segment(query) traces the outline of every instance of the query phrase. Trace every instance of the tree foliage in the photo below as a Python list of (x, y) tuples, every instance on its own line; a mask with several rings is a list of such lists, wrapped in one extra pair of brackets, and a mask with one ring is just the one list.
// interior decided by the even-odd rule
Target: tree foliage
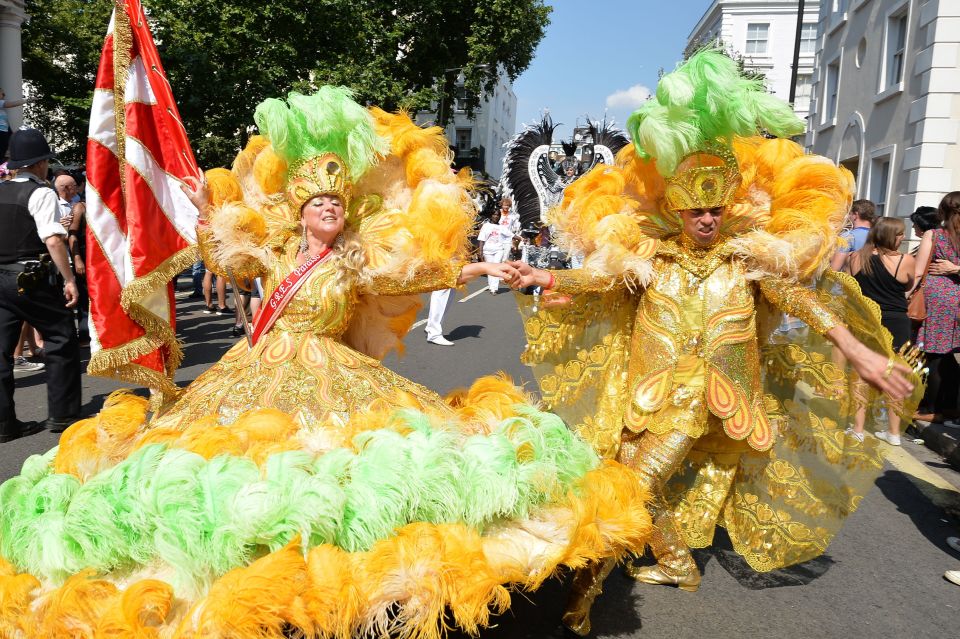
[[(480, 92), (493, 89), (500, 68), (513, 80), (528, 67), (547, 26), (551, 9), (541, 0), (288, 0), (276, 3), (258, 0), (145, 0), (158, 48), (200, 163), (206, 167), (227, 164), (248, 136), (254, 106), (264, 99), (294, 90), (308, 91), (322, 84), (338, 84), (354, 88), (360, 101), (389, 109), (424, 110), (441, 99), (453, 99), (453, 80), (461, 69), (465, 77), (468, 111), (478, 105)], [(81, 156), (91, 95), (100, 49), (113, 3), (109, 0), (28, 0), (27, 7), (33, 18), (24, 28), (24, 76), (39, 99), (27, 113), (30, 120), (53, 134), (61, 148), (72, 145), (73, 152)]]

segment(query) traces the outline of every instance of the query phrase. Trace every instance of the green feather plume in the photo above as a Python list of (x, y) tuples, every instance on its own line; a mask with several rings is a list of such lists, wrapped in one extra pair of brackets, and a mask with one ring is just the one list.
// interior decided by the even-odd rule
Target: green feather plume
[(344, 87), (324, 86), (310, 96), (291, 91), (286, 101), (274, 98), (267, 99), (255, 109), (254, 119), (261, 133), (269, 139), (275, 152), (291, 166), (301, 161), (329, 152), (335, 153), (347, 163), (351, 180), (358, 180), (376, 161), (378, 155), (385, 155), (389, 150), (389, 142), (376, 134), (373, 119), (366, 109), (354, 101), (352, 92)]
[(696, 53), (674, 71), (661, 78), (655, 95), (628, 118), (627, 127), (634, 141), (637, 154), (642, 158), (655, 160), (658, 171), (665, 176), (672, 176), (682, 158), (717, 140), (730, 144), (734, 137), (752, 136), (762, 131), (782, 138), (804, 132), (804, 124), (795, 114), (789, 104), (768, 93), (761, 81), (744, 77), (733, 60), (716, 49), (708, 48)]

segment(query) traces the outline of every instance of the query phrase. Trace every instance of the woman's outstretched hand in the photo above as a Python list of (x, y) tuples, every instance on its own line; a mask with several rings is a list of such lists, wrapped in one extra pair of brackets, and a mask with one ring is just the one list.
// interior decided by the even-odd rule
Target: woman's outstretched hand
[(188, 176), (184, 178), (180, 188), (188, 198), (193, 205), (198, 209), (199, 215), (199, 220), (203, 221), (207, 219), (207, 210), (209, 203), (209, 191), (205, 179), (201, 179), (193, 176)]
[(462, 269), (458, 282), (458, 284), (463, 284), (472, 280), (481, 275), (486, 275), (496, 277), (502, 280), (510, 286), (516, 288), (515, 282), (519, 279), (520, 275), (516, 268), (509, 263), (480, 262), (466, 263)]
[(519, 273), (519, 277), (510, 285), (514, 288), (523, 288), (531, 286), (538, 286), (545, 287), (549, 285), (551, 281), (551, 277), (547, 271), (533, 267), (521, 261), (506, 262)]

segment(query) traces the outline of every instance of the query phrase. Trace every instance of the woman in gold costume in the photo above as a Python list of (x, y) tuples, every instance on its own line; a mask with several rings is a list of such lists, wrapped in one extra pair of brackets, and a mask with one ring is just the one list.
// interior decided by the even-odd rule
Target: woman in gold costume
[(510, 586), (533, 590), (563, 566), (577, 568), (642, 544), (651, 527), (642, 486), (633, 470), (602, 459), (555, 416), (541, 411), (503, 376), (482, 378), (446, 399), (384, 368), (378, 360), (401, 339), (416, 317), (419, 292), (454, 286), (483, 273), (511, 281), (518, 273), (507, 264), (464, 264), (473, 217), (469, 177), (452, 173), (440, 129), (419, 129), (406, 115), (359, 107), (344, 88), (324, 87), (313, 95), (266, 101), (255, 112), (259, 131), (228, 170), (214, 170), (187, 191), (202, 214), (198, 227), (200, 250), (209, 268), (241, 278), (262, 277), (267, 296), (250, 336), (148, 419), (148, 401), (129, 394), (114, 394), (100, 413), (65, 430), (58, 448), (27, 461), (21, 474), (0, 486), (0, 636), (189, 638), (310, 636), (343, 639), (356, 636), (441, 637), (451, 622), (474, 634), (510, 604)]
[[(843, 434), (856, 409), (845, 396), (849, 378), (856, 377), (912, 409), (921, 385), (909, 362), (892, 350), (889, 334), (879, 325), (879, 312), (850, 278), (822, 271), (853, 194), (850, 174), (787, 140), (755, 137), (758, 128), (783, 136), (803, 131), (791, 109), (739, 75), (734, 62), (721, 53), (706, 49), (663, 78), (656, 95), (627, 122), (635, 142), (622, 151), (613, 166), (599, 168), (572, 185), (550, 219), (570, 248), (587, 254), (583, 270), (546, 271), (513, 262), (522, 274), (515, 286), (542, 286), (547, 292), (538, 308), (526, 309), (527, 361), (536, 368), (545, 402), (602, 453), (636, 470), (650, 493), (654, 532), (649, 541), (656, 563), (650, 566), (627, 565), (627, 574), (640, 581), (696, 591), (702, 578), (689, 549), (711, 545), (716, 525), (725, 526), (735, 550), (756, 570), (766, 571), (808, 560), (821, 553), (882, 468), (876, 446)], [(589, 610), (615, 560), (611, 558), (577, 571), (563, 621), (578, 636), (590, 633)], [(774, 335), (783, 312), (804, 321), (805, 329), (784, 339)]]

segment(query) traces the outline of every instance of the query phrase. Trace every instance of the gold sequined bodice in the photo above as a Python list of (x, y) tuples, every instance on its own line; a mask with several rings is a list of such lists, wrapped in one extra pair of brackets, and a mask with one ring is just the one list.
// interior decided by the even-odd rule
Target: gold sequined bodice
[[(345, 332), (352, 318), (358, 297), (356, 287), (343, 290), (337, 285), (338, 267), (336, 260), (327, 260), (314, 268), (308, 279), (288, 304), (271, 331), (286, 331), (299, 334), (310, 333), (319, 336), (338, 338)], [(272, 263), (269, 275), (263, 280), (265, 300), (269, 298), (275, 288), (296, 266), (296, 252), (287, 251)]]

